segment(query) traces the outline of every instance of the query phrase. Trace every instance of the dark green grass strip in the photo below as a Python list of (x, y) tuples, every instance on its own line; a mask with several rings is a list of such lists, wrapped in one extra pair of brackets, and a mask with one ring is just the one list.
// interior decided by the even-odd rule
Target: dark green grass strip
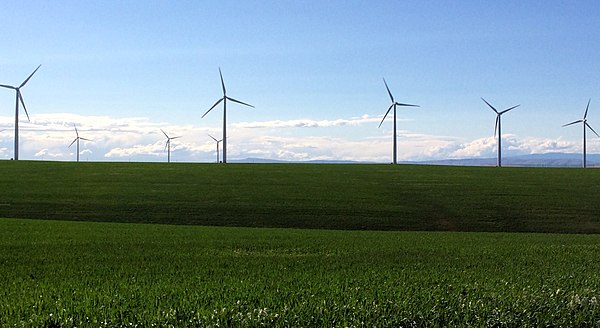
[(322, 326), (413, 327), (431, 326), (474, 327), (591, 327), (600, 325), (600, 235), (415, 232), (380, 232), (178, 226), (0, 219), (0, 327), (162, 327), (253, 326), (310, 327)]
[(600, 233), (600, 170), (523, 168), (498, 168), (389, 165), (234, 164), (83, 163), (0, 161), (0, 217), (207, 225), (261, 227), (286, 227), (342, 229), (546, 232)]

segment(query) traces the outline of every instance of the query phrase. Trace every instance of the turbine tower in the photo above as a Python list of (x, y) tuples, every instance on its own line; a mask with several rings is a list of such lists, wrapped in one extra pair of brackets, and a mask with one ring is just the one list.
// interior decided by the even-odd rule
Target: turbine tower
[(202, 117), (204, 117), (214, 108), (220, 103), (223, 102), (223, 135), (222, 139), (223, 145), (223, 163), (227, 163), (227, 154), (226, 119), (226, 106), (227, 100), (247, 106), (255, 108), (254, 106), (240, 101), (227, 96), (226, 94), (226, 90), (222, 75), (220, 68), (219, 67), (219, 72), (221, 80), (223, 93), (223, 97), (218, 100)]
[(588, 102), (583, 118), (579, 120), (563, 125), (563, 127), (579, 123), (582, 123), (583, 129), (583, 168), (587, 168), (586, 153), (586, 128), (589, 128), (595, 134), (599, 137), (600, 137), (592, 127), (587, 122), (587, 115), (591, 99)]
[(14, 160), (19, 160), (19, 148), (18, 150), (19, 142), (19, 130), (18, 126), (19, 120), (18, 116), (19, 114), (19, 102), (21, 103), (29, 121), (29, 116), (24, 103), (22, 95), (20, 89), (25, 85), (41, 66), (40, 64), (30, 75), (27, 79), (26, 79), (17, 87), (9, 85), (0, 85), (0, 87), (16, 90), (15, 120), (15, 126), (14, 149)]
[(391, 110), (393, 109), (393, 164), (397, 164), (397, 129), (396, 108), (397, 106), (414, 107), (420, 107), (419, 105), (405, 104), (396, 102), (384, 78), (383, 80), (392, 103), (385, 114), (379, 126), (380, 127)]
[(217, 163), (219, 163), (219, 143), (223, 140), (221, 139), (222, 140), (217, 140), (216, 138), (209, 134), (209, 138), (210, 136), (216, 143), (217, 151), (216, 149)]
[(74, 128), (76, 133), (76, 137), (69, 146), (69, 149), (76, 141), (77, 143), (76, 147), (77, 153), (77, 157), (76, 155), (77, 162), (79, 162), (80, 156), (80, 140), (88, 141), (92, 141), (90, 140), (79, 136), (78, 131), (75, 125), (74, 124)]
[(180, 136), (174, 137), (169, 137), (161, 128), (161, 130), (167, 139), (165, 146), (165, 150), (169, 151), (168, 152), (168, 163), (170, 163), (170, 159), (171, 145), (171, 140), (175, 139), (180, 138)]
[(499, 111), (495, 109), (492, 105), (488, 103), (485, 99), (481, 98), (496, 114), (496, 118), (495, 127), (494, 138), (498, 133), (497, 152), (497, 166), (500, 167), (502, 166), (501, 163), (501, 115), (511, 110), (520, 106), (521, 105), (517, 105), (499, 112)]

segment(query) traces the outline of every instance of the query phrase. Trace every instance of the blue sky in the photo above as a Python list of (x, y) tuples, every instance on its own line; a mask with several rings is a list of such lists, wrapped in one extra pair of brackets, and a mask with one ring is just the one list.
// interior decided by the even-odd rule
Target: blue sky
[[(484, 97), (499, 109), (522, 105), (503, 117), (504, 155), (581, 151), (581, 128), (560, 126), (580, 118), (590, 97), (589, 123), (600, 132), (600, 41), (595, 34), (600, 28), (600, 3), (596, 1), (457, 1), (96, 1), (3, 1), (0, 5), (0, 54), (0, 84), (20, 84), (39, 64), (43, 65), (22, 91), (32, 122), (21, 112), (20, 159), (73, 160), (75, 149), (67, 147), (74, 137), (73, 124), (77, 124), (82, 136), (94, 141), (82, 143), (82, 160), (165, 161), (163, 130), (183, 137), (173, 141), (173, 161), (214, 161), (216, 147), (207, 134), (221, 135), (222, 112), (218, 107), (204, 118), (200, 117), (221, 95), (218, 67), (222, 69), (229, 96), (255, 105), (255, 109), (228, 105), (228, 158), (260, 157), (289, 160), (321, 159), (391, 161), (392, 121), (388, 118), (381, 128), (377, 127), (390, 102), (381, 78), (386, 79), (397, 101), (418, 104), (422, 107), (398, 110), (399, 160), (411, 160), (495, 156), (494, 115), (479, 98)], [(1, 89), (0, 98), (0, 136), (0, 159), (13, 157), (14, 119), (14, 91)], [(600, 152), (600, 140), (591, 137), (588, 142), (589, 152)]]

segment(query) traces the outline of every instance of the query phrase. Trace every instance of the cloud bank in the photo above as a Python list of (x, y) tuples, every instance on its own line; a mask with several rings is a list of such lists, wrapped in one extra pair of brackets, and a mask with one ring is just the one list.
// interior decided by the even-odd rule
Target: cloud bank
[[(172, 143), (172, 160), (183, 162), (211, 162), (216, 160), (216, 143), (207, 135), (221, 136), (220, 127), (187, 125), (153, 121), (143, 117), (86, 116), (68, 113), (33, 115), (31, 122), (21, 122), (20, 127), (21, 159), (75, 160), (75, 146), (68, 147), (75, 137), (74, 124), (78, 128), (80, 136), (92, 140), (81, 142), (81, 160), (100, 161), (166, 161), (165, 141), (161, 128), (171, 135), (182, 136)], [(392, 141), (389, 132), (373, 130), (373, 126), (382, 118), (365, 115), (361, 117), (327, 120), (299, 119), (244, 122), (232, 123), (228, 130), (228, 159), (261, 158), (294, 161), (317, 160), (349, 160), (387, 163), (391, 161), (392, 151)], [(399, 131), (398, 158), (404, 161), (492, 157), (496, 157), (496, 139), (490, 137), (468, 140), (452, 137)], [(524, 137), (506, 134), (503, 138), (503, 154), (507, 156), (556, 152), (576, 153), (581, 151), (581, 143), (577, 141)], [(12, 158), (14, 131), (9, 117), (0, 117), (0, 159)], [(600, 152), (600, 141), (589, 139), (588, 144), (589, 153)], [(338, 133), (331, 133), (332, 127), (337, 127)], [(339, 128), (345, 129), (340, 136)]]

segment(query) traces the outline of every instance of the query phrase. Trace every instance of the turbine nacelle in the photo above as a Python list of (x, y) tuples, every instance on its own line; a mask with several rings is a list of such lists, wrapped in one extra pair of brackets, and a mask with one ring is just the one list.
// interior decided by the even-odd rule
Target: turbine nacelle
[(392, 103), (391, 104), (388, 108), (383, 118), (378, 127), (380, 127), (391, 110), (391, 109), (397, 107), (395, 106), (410, 107), (421, 107), (418, 105), (408, 104), (404, 103), (400, 103), (395, 101), (393, 96), (385, 80), (385, 78), (383, 78), (384, 83), (387, 91), (390, 97)]
[(215, 142), (219, 143), (223, 140), (222, 139), (218, 140), (214, 137), (212, 135), (208, 134), (208, 136), (214, 140)]
[(584, 127), (586, 127), (588, 128), (595, 134), (599, 137), (600, 137), (600, 135), (593, 129), (589, 123), (587, 123), (587, 116), (591, 99), (589, 99), (588, 103), (585, 110), (584, 115), (582, 119), (578, 120), (562, 125), (562, 127), (564, 127), (572, 125), (579, 123), (583, 123)]
[(79, 140), (89, 141), (93, 141), (92, 140), (85, 138), (79, 136), (78, 130), (76, 126), (74, 124), (74, 129), (76, 133), (76, 137), (71, 143), (68, 147), (69, 148), (76, 142)]
[(495, 129), (494, 133), (494, 137), (496, 137), (497, 134), (500, 126), (500, 119), (501, 115), (502, 115), (520, 106), (521, 105), (517, 105), (509, 108), (502, 111), (499, 111), (483, 98), (481, 98), (496, 114)]

